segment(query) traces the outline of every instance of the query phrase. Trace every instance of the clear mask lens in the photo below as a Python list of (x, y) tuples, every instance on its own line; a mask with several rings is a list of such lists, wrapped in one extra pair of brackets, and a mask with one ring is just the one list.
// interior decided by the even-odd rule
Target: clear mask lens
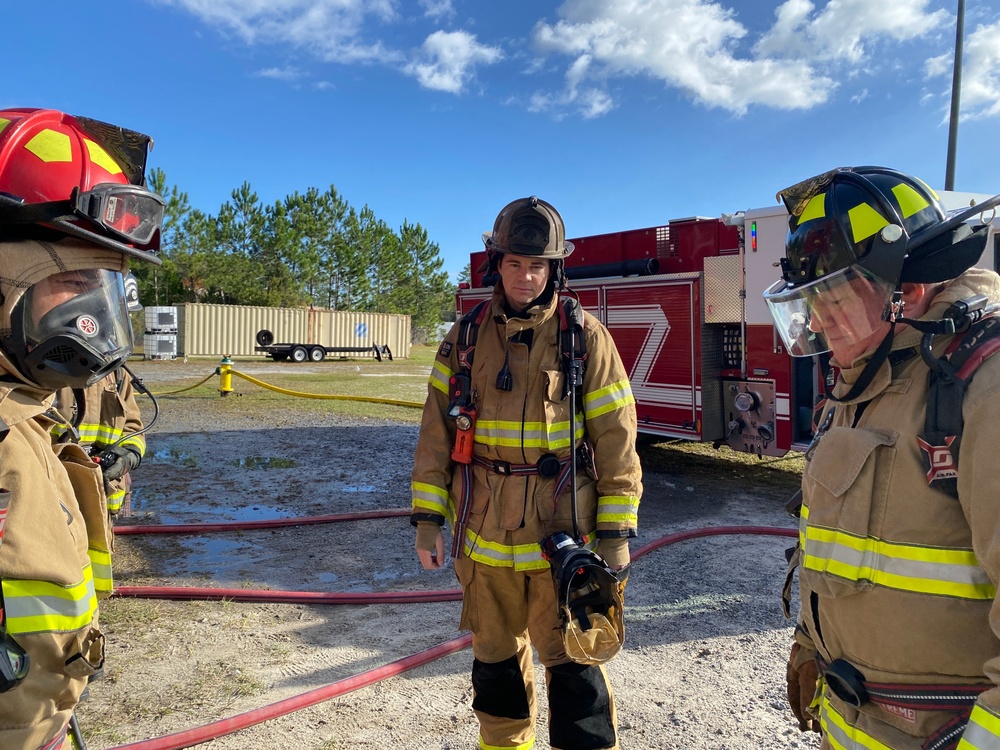
[(57, 387), (82, 387), (101, 378), (118, 367), (127, 359), (133, 348), (132, 330), (126, 307), (122, 274), (107, 270), (89, 269), (54, 274), (33, 285), (23, 297), (23, 336), (27, 351), (25, 358), (28, 368), (27, 376), (41, 385)]

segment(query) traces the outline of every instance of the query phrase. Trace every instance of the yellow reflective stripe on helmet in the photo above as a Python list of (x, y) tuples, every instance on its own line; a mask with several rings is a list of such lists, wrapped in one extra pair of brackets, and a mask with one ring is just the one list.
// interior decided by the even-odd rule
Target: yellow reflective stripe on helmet
[(872, 236), (889, 224), (888, 220), (868, 204), (862, 203), (848, 211), (852, 234), (852, 242), (858, 243)]
[(961, 739), (956, 750), (979, 750), (985, 748), (1000, 747), (1000, 716), (981, 704), (975, 704)]
[(24, 147), (44, 162), (72, 162), (72, 148), (69, 136), (50, 129), (40, 130)]
[(903, 218), (908, 218), (916, 214), (930, 206), (928, 200), (911, 186), (904, 183), (900, 183), (891, 189), (901, 209), (901, 214)]
[[(873, 537), (861, 537), (841, 531), (806, 525), (804, 535), (799, 531), (803, 552), (803, 568), (852, 581), (867, 581), (887, 588), (925, 594), (941, 595), (973, 600), (993, 600), (997, 591), (982, 569), (971, 549), (902, 544)], [(807, 517), (808, 509), (803, 506), (803, 518)]]
[(69, 632), (80, 629), (91, 622), (97, 609), (97, 600), (92, 570), (89, 564), (83, 571), (83, 581), (65, 587), (51, 582), (31, 580), (6, 579), (1, 582), (8, 630), (12, 635), (47, 632)]
[(822, 193), (811, 198), (798, 218), (798, 224), (802, 224), (808, 221), (825, 217), (825, 203), (826, 193)]
[(96, 143), (88, 139), (83, 139), (85, 145), (88, 150), (91, 160), (111, 174), (122, 174), (122, 169), (108, 153), (100, 146)]
[(824, 737), (835, 750), (893, 750), (892, 748), (867, 734), (857, 727), (849, 725), (842, 715), (838, 713), (829, 700), (824, 685), (822, 699), (820, 703), (820, 722)]
[(3, 130), (11, 121), (8, 119), (0, 117), (0, 132), (4, 131)]
[[(496, 446), (526, 448), (534, 448), (551, 451), (571, 446), (569, 421), (554, 422), (550, 425), (543, 422), (523, 422), (500, 420), (478, 420), (476, 424), (475, 443), (487, 446)], [(584, 424), (582, 415), (577, 414), (576, 440), (582, 439), (584, 435)]]
[(637, 526), (637, 512), (639, 504), (639, 498), (635, 496), (602, 496), (598, 498), (597, 523), (609, 523), (622, 524), (628, 526)]
[(584, 410), (587, 418), (593, 418), (635, 403), (629, 381), (625, 379), (584, 395)]
[(439, 514), (454, 524), (455, 518), (455, 511), (453, 503), (447, 490), (430, 484), (418, 482), (411, 482), (412, 510), (416, 512), (423, 511)]
[(454, 373), (445, 365), (435, 359), (429, 378), (429, 385), (441, 391), (447, 395), (450, 395), (450, 386), (449, 382), (451, 377)]
[(113, 590), (113, 579), (111, 553), (106, 550), (102, 550), (92, 547), (88, 547), (88, 555), (91, 561), (95, 591), (99, 594), (110, 594)]

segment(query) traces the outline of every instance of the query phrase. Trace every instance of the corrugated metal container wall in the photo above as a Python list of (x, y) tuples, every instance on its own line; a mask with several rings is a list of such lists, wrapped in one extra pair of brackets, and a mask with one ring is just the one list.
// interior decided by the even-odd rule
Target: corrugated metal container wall
[(347, 346), (354, 347), (375, 345), (388, 346), (394, 357), (407, 358), (409, 354), (410, 330), (410, 317), (396, 314), (362, 313), (358, 312), (327, 310), (311, 310), (310, 315), (310, 324), (309, 329), (313, 336), (309, 343), (318, 343), (328, 347)]
[(410, 316), (356, 312), (189, 303), (178, 305), (178, 354), (192, 356), (234, 356), (265, 355), (254, 351), (256, 333), (264, 328), (272, 332), (275, 343), (321, 344), (329, 347), (388, 346), (394, 357), (408, 358), (410, 342)]

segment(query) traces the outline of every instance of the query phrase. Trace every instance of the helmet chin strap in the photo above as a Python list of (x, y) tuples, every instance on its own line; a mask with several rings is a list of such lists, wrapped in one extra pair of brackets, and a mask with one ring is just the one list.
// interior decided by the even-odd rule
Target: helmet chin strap
[(896, 323), (902, 311), (904, 303), (901, 298), (901, 291), (897, 288), (891, 301), (887, 306), (885, 314), (890, 323), (890, 329), (869, 360), (856, 381), (844, 396), (837, 397), (828, 392), (827, 397), (834, 402), (841, 403), (852, 401), (862, 394), (870, 384), (889, 356), (894, 338)]

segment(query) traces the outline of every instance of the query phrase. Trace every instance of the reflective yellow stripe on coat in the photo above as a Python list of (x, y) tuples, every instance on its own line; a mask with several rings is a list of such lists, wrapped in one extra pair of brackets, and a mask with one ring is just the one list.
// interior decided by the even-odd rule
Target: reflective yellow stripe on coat
[(631, 405), (635, 403), (629, 381), (625, 379), (588, 393), (584, 397), (584, 410), (587, 417), (592, 419), (603, 414)]
[(856, 727), (849, 725), (842, 715), (835, 710), (824, 693), (820, 705), (820, 722), (824, 736), (834, 750), (893, 750), (892, 748), (877, 740)]
[[(495, 567), (512, 567), (518, 571), (542, 570), (548, 568), (550, 564), (542, 557), (540, 543), (531, 543), (516, 545), (509, 545), (485, 540), (470, 529), (466, 529), (464, 551), (465, 555), (474, 561)], [(592, 550), (596, 549), (596, 539), (591, 539), (585, 544), (586, 548)]]
[(878, 586), (917, 593), (947, 596), (973, 600), (993, 600), (996, 590), (981, 567), (973, 551), (969, 549), (898, 543), (850, 534), (844, 531), (808, 525), (808, 507), (802, 507), (800, 525), (800, 543), (804, 552), (803, 565), (805, 569), (828, 574), (851, 581), (868, 581)]
[(411, 482), (412, 512), (425, 512), (440, 515), (447, 519), (452, 525), (456, 522), (456, 512), (453, 503), (447, 490), (427, 483)]
[[(479, 445), (521, 448), (533, 448), (543, 451), (554, 451), (571, 447), (569, 421), (556, 422), (549, 425), (543, 422), (526, 422), (495, 420), (478, 420), (476, 424), (474, 442)], [(576, 440), (584, 438), (584, 425), (582, 415), (577, 416)]]
[(93, 583), (95, 591), (99, 594), (110, 595), (113, 590), (113, 579), (111, 553), (107, 551), (89, 547), (88, 550), (88, 555), (91, 561), (91, 567), (93, 574)]
[(1000, 747), (1000, 716), (978, 704), (973, 709), (969, 721), (956, 750), (983, 750)]
[(46, 581), (6, 579), (1, 582), (8, 630), (12, 635), (47, 632), (70, 632), (80, 629), (92, 621), (98, 606), (92, 569), (86, 566), (83, 580), (73, 585), (65, 586)]

